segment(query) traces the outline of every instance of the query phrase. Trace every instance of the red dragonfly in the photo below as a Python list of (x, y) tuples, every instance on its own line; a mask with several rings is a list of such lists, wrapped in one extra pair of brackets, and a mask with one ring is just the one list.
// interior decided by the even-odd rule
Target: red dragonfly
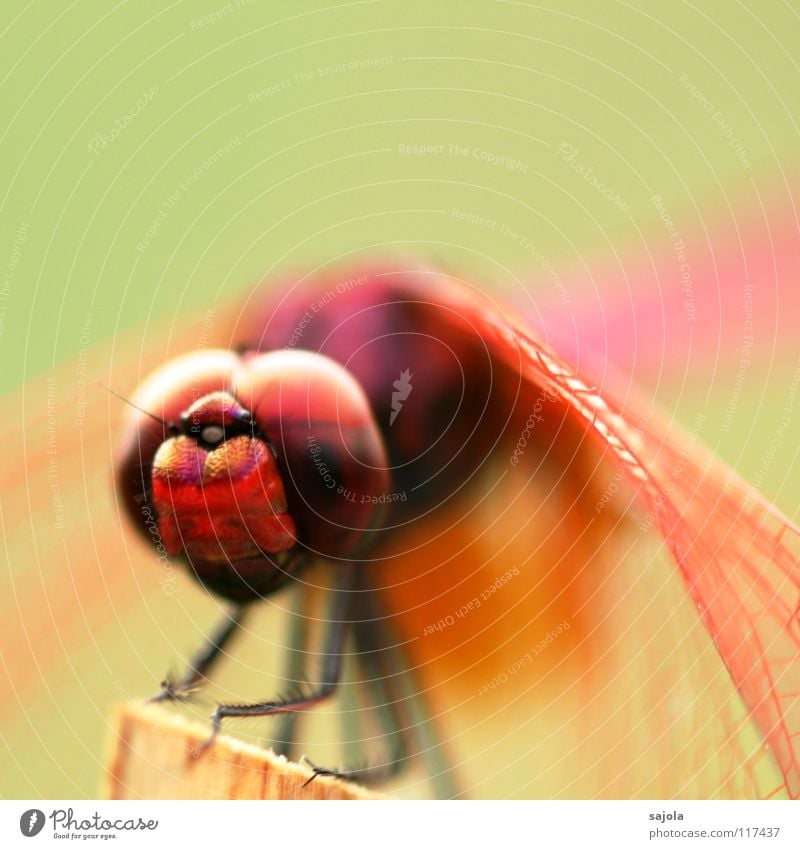
[[(695, 433), (678, 435), (645, 405), (585, 376), (556, 354), (527, 322), (466, 282), (431, 269), (384, 261), (272, 283), (248, 305), (224, 349), (205, 349), (168, 362), (135, 393), (117, 466), (119, 496), (135, 526), (167, 557), (181, 558), (197, 580), (234, 606), (180, 679), (165, 681), (159, 699), (182, 699), (208, 677), (255, 601), (284, 588), (310, 592), (329, 581), (330, 607), (319, 643), (320, 668), (309, 684), (260, 702), (219, 705), (213, 715), (213, 732), (236, 717), (289, 716), (272, 736), (282, 751), (295, 752), (295, 717), (332, 696), (346, 671), (369, 688), (388, 751), (366, 768), (314, 767), (317, 773), (369, 781), (393, 777), (418, 752), (449, 751), (459, 785), (439, 784), (439, 792), (500, 796), (800, 796), (798, 528), (702, 448)], [(432, 744), (421, 732), (431, 724), (409, 713), (397, 671), (409, 666), (443, 744)], [(296, 686), (308, 628), (299, 627), (291, 640), (286, 678)]]

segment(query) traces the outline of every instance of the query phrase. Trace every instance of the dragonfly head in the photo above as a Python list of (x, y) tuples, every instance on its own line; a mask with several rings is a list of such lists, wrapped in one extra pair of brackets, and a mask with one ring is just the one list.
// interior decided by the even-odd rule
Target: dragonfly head
[(347, 371), (321, 355), (290, 351), (240, 356), (226, 350), (195, 353), (169, 363), (148, 379), (137, 393), (117, 468), (118, 486), (129, 515), (162, 556), (182, 558), (200, 581), (223, 597), (241, 601), (269, 594), (311, 557), (352, 558), (370, 540), (390, 478), (383, 443), (364, 394)]

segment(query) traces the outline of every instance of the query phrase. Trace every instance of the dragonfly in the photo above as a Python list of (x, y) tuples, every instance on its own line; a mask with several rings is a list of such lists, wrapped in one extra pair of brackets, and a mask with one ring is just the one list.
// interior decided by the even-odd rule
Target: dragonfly
[(427, 745), (399, 690), (397, 670), (412, 669), (417, 692), (451, 750), (467, 730), (481, 741), (457, 763), (464, 787), (440, 786), (441, 795), (799, 796), (800, 790), (798, 527), (700, 445), (697, 433), (680, 431), (606, 374), (602, 385), (559, 354), (530, 321), (468, 280), (432, 267), (395, 260), (377, 260), (272, 282), (256, 292), (232, 325), (226, 346), (187, 353), (160, 366), (132, 395), (115, 466), (118, 499), (133, 526), (166, 558), (179, 559), (198, 582), (233, 605), (179, 678), (165, 680), (155, 699), (180, 701), (210, 678), (257, 601), (278, 592), (326, 587), (330, 606), (318, 638), (319, 671), (308, 682), (295, 659), (307, 652), (308, 628), (295, 628), (284, 675), (295, 690), (252, 702), (216, 706), (209, 739), (238, 718), (282, 717), (272, 743), (286, 754), (296, 754), (298, 718), (335, 696), (349, 662), (369, 691), (387, 746), (379, 762), (358, 767), (311, 764), (315, 775), (377, 783), (396, 777)]
[[(733, 216), (682, 230), (699, 319), (690, 325), (674, 245), (649, 240), (641, 257), (631, 247), (577, 269), (558, 267), (569, 304), (549, 269), (487, 275), (450, 269), (447, 275), (396, 257), (366, 263), (377, 288), (409, 272), (424, 286), (429, 318), (451, 316), (454, 298), (461, 318), (427, 326), (444, 339), (468, 321), (483, 345), (466, 407), (473, 414), (487, 362), (508, 391), (495, 395), (513, 414), (505, 431), (482, 431), (488, 442), (425, 485), (428, 502), (384, 504), (384, 511), (405, 509), (396, 525), (374, 529), (383, 542), (362, 560), (369, 591), (350, 593), (374, 608), (355, 612), (351, 624), (378, 621), (383, 649), (362, 653), (348, 634), (339, 694), (307, 711), (254, 721), (223, 717), (223, 729), (287, 748), (290, 737), (323, 766), (382, 765), (388, 773), (400, 729), (410, 755), (383, 789), (393, 795), (540, 798), (761, 798), (797, 796), (797, 527), (761, 493), (776, 486), (750, 471), (750, 485), (702, 447), (716, 436), (699, 418), (679, 428), (672, 406), (656, 406), (648, 396), (666, 374), (719, 396), (739, 365), (748, 302), (756, 339), (729, 434), (741, 434), (754, 471), (761, 459), (753, 436), (743, 433), (749, 407), (764, 402), (756, 376), (769, 367), (770, 398), (789, 406), (799, 386), (791, 377), (798, 298), (796, 211), (781, 182), (776, 190), (733, 208)], [(124, 405), (97, 385), (95, 379), (129, 397), (148, 374), (190, 351), (312, 350), (309, 317), (338, 308), (343, 318), (356, 310), (356, 294), (367, 290), (360, 260), (331, 274), (322, 269), (275, 275), (221, 300), (182, 308), (179, 314), (107, 333), (89, 306), (79, 328), (80, 351), (8, 396), (7, 448), (0, 463), (0, 522), (10, 583), (0, 602), (6, 636), (2, 658), (4, 740), (27, 758), (10, 762), (7, 792), (53, 797), (93, 795), (109, 705), (122, 699), (137, 702), (157, 689), (163, 647), (187, 654), (220, 606), (148, 537), (131, 532), (127, 510), (108, 487), (114, 446), (130, 429)], [(316, 557), (262, 604), (253, 604), (210, 685), (223, 702), (276, 696), (282, 678), (306, 691), (320, 680), (318, 663), (337, 560)], [(424, 362), (374, 362), (383, 413), (372, 416), (393, 452), (419, 434), (419, 402), (444, 348)], [(279, 342), (273, 335), (292, 300), (301, 314)], [(779, 406), (773, 430), (787, 448), (792, 437)], [(337, 719), (362, 719), (363, 728), (337, 733)], [(426, 776), (450, 773), (450, 786), (432, 788)], [(342, 750), (349, 742), (364, 744), (364, 756)], [(308, 306), (293, 297), (305, 286)], [(446, 435), (435, 456), (447, 457)]]

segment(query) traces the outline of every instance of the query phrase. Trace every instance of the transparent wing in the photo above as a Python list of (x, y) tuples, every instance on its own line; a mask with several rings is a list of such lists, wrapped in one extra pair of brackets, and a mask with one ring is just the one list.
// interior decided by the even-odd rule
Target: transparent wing
[(800, 699), (800, 591), (800, 529), (730, 470), (702, 449), (696, 435), (683, 433), (634, 401), (622, 402), (575, 374), (562, 360), (521, 327), (499, 318), (496, 312), (473, 304), (471, 320), (479, 322), (496, 356), (518, 367), (526, 380), (551, 392), (583, 422), (588, 436), (614, 454), (627, 480), (632, 481), (642, 517), (641, 529), (656, 528), (662, 535), (701, 618), (742, 699), (758, 727), (782, 775), (786, 793), (792, 797), (800, 796)]

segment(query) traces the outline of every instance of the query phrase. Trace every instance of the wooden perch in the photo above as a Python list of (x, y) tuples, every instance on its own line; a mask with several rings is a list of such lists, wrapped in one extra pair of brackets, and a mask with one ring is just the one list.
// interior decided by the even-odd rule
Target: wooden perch
[(110, 799), (367, 799), (371, 795), (358, 785), (331, 778), (318, 777), (304, 788), (303, 783), (313, 774), (306, 766), (291, 762), (271, 752), (221, 734), (212, 748), (197, 755), (209, 735), (209, 726), (188, 720), (181, 715), (158, 705), (123, 703), (116, 708), (111, 740), (106, 761), (106, 778), (102, 796)]

